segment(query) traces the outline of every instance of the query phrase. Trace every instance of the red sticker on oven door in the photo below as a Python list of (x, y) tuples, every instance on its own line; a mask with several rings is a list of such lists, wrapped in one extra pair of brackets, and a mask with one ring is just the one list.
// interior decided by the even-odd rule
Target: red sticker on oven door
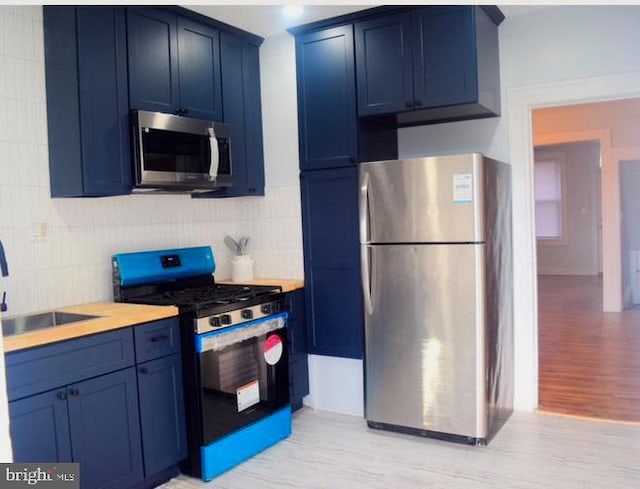
[(275, 365), (280, 359), (282, 357), (283, 347), (281, 338), (278, 335), (274, 334), (267, 337), (264, 346), (264, 356), (267, 364), (271, 365)]

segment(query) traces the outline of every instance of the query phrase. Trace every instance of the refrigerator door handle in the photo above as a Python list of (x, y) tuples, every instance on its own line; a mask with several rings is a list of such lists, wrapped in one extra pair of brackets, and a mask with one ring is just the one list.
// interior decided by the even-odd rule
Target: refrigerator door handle
[(372, 286), (371, 281), (371, 264), (370, 255), (372, 250), (370, 246), (363, 244), (361, 247), (361, 275), (365, 312), (370, 315), (373, 313), (373, 307), (371, 290)]
[(365, 311), (368, 315), (373, 313), (373, 308), (371, 294), (370, 248), (367, 244), (369, 236), (369, 194), (370, 178), (367, 172), (361, 173), (359, 201), (359, 225), (361, 249), (361, 276)]
[(359, 221), (360, 243), (363, 244), (367, 243), (369, 238), (369, 196), (370, 178), (368, 173), (364, 172), (361, 175), (359, 201)]

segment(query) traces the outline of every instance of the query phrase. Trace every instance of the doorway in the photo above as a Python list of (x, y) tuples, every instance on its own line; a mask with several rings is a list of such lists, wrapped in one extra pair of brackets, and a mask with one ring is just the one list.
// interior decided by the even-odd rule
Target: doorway
[[(636, 99), (630, 100), (533, 110), (534, 171), (538, 297), (538, 408), (544, 411), (622, 421), (640, 422), (640, 359), (637, 353), (640, 348), (640, 311), (603, 312), (607, 294), (603, 287), (602, 264), (602, 231), (603, 223), (601, 198), (619, 191), (621, 205), (636, 198), (640, 209), (640, 198), (634, 190), (639, 186), (623, 185), (623, 181), (640, 172), (640, 166), (620, 166), (620, 187), (611, 188), (609, 178), (602, 183), (601, 164), (603, 158), (608, 158), (610, 173), (614, 159), (616, 167), (615, 149), (611, 149), (612, 142), (620, 142), (624, 135), (625, 115), (640, 109), (640, 103)], [(625, 275), (624, 260), (624, 246), (619, 246), (616, 255), (606, 257), (624, 268), (621, 279), (608, 287), (619, 294), (630, 274), (630, 262)], [(633, 246), (635, 236), (630, 224), (626, 232), (622, 226), (620, 233), (620, 244), (626, 240)], [(589, 122), (597, 120), (601, 129), (594, 133)], [(631, 206), (628, 213), (639, 215)], [(637, 248), (640, 255), (640, 231)], [(536, 144), (551, 141), (555, 144)]]

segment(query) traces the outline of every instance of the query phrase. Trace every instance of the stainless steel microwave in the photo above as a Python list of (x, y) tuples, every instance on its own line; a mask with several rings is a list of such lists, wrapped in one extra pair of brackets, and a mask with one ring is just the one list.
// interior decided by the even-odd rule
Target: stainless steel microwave
[(232, 171), (230, 126), (226, 124), (155, 112), (136, 110), (131, 113), (133, 136), (135, 185), (135, 189), (155, 189), (175, 191), (205, 191), (220, 187), (232, 186)]

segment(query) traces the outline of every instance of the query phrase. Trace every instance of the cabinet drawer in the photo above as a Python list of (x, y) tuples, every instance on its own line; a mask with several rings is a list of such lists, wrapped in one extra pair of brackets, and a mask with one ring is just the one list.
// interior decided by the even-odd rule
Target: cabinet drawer
[(131, 328), (127, 328), (105, 333), (103, 333), (27, 350), (6, 354), (6, 364), (8, 396), (10, 401), (65, 385), (131, 366), (134, 362), (133, 338)]
[(137, 363), (144, 362), (153, 359), (180, 352), (179, 318), (170, 318), (137, 326), (134, 329), (134, 333)]

